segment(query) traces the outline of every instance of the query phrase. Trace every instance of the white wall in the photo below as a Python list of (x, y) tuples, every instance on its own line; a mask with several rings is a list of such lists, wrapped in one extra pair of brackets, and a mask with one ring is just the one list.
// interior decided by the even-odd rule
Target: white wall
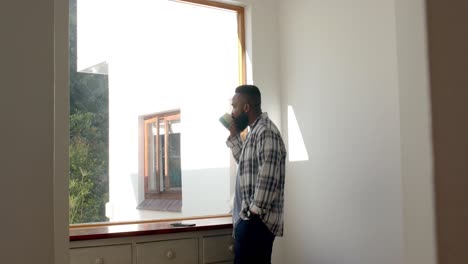
[[(1, 125), (0, 148), (0, 187), (0, 207), (2, 214), (0, 224), (2, 228), (1, 245), (1, 263), (41, 263), (46, 264), (55, 263), (65, 263), (67, 251), (67, 223), (68, 213), (64, 210), (67, 199), (64, 174), (54, 176), (54, 136), (54, 63), (59, 61), (66, 71), (66, 46), (67, 15), (54, 17), (54, 6), (64, 14), (68, 11), (67, 1), (24, 1), (2, 1), (0, 8), (0, 33), (1, 37), (0, 60), (0, 121)], [(54, 33), (60, 41), (55, 42), (59, 47), (54, 51)], [(54, 28), (54, 18), (64, 27)], [(58, 183), (62, 191), (56, 192), (54, 182)], [(65, 99), (62, 110), (67, 111)], [(55, 223), (59, 218), (61, 223)], [(53, 57), (59, 54), (60, 58)], [(66, 90), (66, 86), (60, 86)]]
[[(428, 116), (426, 63), (422, 40), (423, 6), (421, 0), (416, 4), (381, 0), (339, 1), (293, 1), (279, 1), (281, 62), (282, 110), (284, 119), (288, 104), (293, 106), (310, 160), (288, 163), (286, 184), (285, 259), (291, 263), (347, 264), (404, 263), (407, 256), (409, 263), (429, 263), (414, 260), (433, 260), (430, 238), (434, 232), (431, 228), (430, 171), (428, 131)], [(413, 239), (428, 238), (420, 250)], [(417, 134), (421, 136), (414, 146), (412, 140)], [(420, 219), (423, 227), (413, 229)], [(421, 182), (421, 186), (413, 186), (414, 182)], [(406, 73), (416, 67), (414, 74)], [(429, 233), (421, 237), (421, 230)], [(415, 13), (415, 20), (408, 19)], [(409, 251), (405, 251), (406, 240)]]
[[(113, 209), (111, 221), (129, 221), (228, 214), (230, 210), (229, 203), (230, 193), (230, 150), (224, 143), (229, 133), (219, 122), (218, 118), (231, 109), (230, 102), (234, 89), (238, 84), (238, 45), (231, 38), (237, 34), (237, 18), (235, 13), (225, 13), (212, 8), (197, 9), (193, 10), (193, 6), (167, 1), (143, 1), (134, 2), (129, 8), (128, 1), (114, 4), (110, 12), (109, 49), (109, 128), (109, 185), (110, 203)], [(166, 212), (136, 209), (139, 204), (144, 200), (143, 117), (176, 109), (180, 110), (181, 122), (182, 212)], [(128, 20), (120, 20), (124, 14), (139, 14)], [(195, 21), (188, 25), (186, 21)]]
[(244, 0), (240, 1), (246, 7), (246, 35), (247, 59), (249, 63), (248, 82), (256, 85), (261, 89), (262, 95), (262, 110), (268, 113), (270, 118), (276, 123), (278, 127), (281, 127), (280, 90), (279, 59), (279, 41), (278, 17), (274, 14), (277, 14), (278, 7), (275, 1), (265, 0)]
[(430, 128), (429, 79), (428, 66), (425, 1), (421, 0), (414, 1), (396, 0), (396, 6), (397, 51), (398, 63), (400, 113), (401, 151), (403, 193), (404, 231), (405, 249), (404, 256), (407, 264), (417, 263), (432, 264), (436, 263), (434, 210), (432, 146)]

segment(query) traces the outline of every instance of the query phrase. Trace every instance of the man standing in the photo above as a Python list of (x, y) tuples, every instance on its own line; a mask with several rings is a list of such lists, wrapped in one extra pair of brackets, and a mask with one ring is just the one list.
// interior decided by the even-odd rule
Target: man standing
[[(233, 219), (235, 243), (235, 263), (240, 264), (255, 263), (253, 264), (271, 263), (272, 246), (275, 236), (283, 236), (283, 213), (286, 151), (278, 128), (261, 109), (261, 93), (255, 85), (242, 85), (236, 88), (232, 101), (232, 113), (233, 121), (229, 129), (230, 135), (226, 142), (238, 164), (233, 214)], [(239, 133), (249, 126), (249, 132), (243, 141)]]

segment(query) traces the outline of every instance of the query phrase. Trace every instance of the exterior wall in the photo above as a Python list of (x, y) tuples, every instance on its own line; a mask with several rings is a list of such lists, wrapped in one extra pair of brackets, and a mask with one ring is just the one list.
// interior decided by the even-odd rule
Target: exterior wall
[[(151, 4), (144, 2), (150, 6), (123, 7), (121, 12), (137, 12), (142, 15), (140, 19), (132, 22), (119, 20), (119, 7), (114, 5), (112, 18), (120, 32), (110, 32), (108, 37), (112, 39), (113, 47), (107, 51), (110, 58), (109, 64), (110, 162), (109, 178), (110, 192), (109, 214), (112, 221), (124, 221), (155, 218), (167, 218), (223, 214), (230, 213), (229, 200), (234, 188), (235, 167), (225, 142), (228, 133), (217, 121), (222, 113), (230, 111), (230, 100), (238, 81), (228, 76), (220, 76), (209, 83), (198, 75), (186, 75), (182, 78), (172, 74), (181, 70), (199, 68), (196, 59), (183, 51), (190, 39), (178, 39), (170, 34), (167, 41), (162, 41), (148, 32), (164, 30), (156, 25), (167, 23), (174, 25), (177, 21), (158, 13), (157, 2)], [(143, 177), (143, 141), (141, 128), (143, 116), (173, 109), (180, 109), (182, 124), (182, 212), (178, 213), (137, 210), (137, 206), (143, 199), (144, 188)], [(276, 75), (278, 57), (276, 45), (277, 35), (276, 18), (270, 15), (277, 8), (265, 5), (262, 1), (232, 2), (246, 7), (246, 22), (249, 83), (255, 83), (263, 90), (263, 110), (268, 112), (271, 118), (280, 126), (278, 84)], [(178, 54), (166, 53), (168, 44), (181, 50)], [(213, 95), (223, 99), (214, 101), (208, 96), (201, 95), (200, 91), (208, 95)], [(135, 50), (130, 54), (122, 54), (123, 49)], [(151, 47), (151, 53), (144, 47)], [(204, 59), (198, 58), (199, 64)]]
[[(170, 16), (172, 9), (177, 5), (177, 12), (184, 12), (186, 5), (174, 2), (160, 1), (150, 2), (143, 1), (131, 7), (115, 5), (110, 19), (119, 32), (109, 32), (111, 43), (109, 53), (109, 170), (111, 221), (132, 221), (146, 219), (176, 218), (194, 216), (229, 214), (231, 165), (230, 154), (225, 142), (229, 132), (219, 123), (218, 118), (230, 109), (230, 99), (237, 84), (237, 43), (233, 41), (231, 46), (218, 51), (234, 52), (232, 57), (221, 54), (213, 64), (226, 69), (221, 59), (231, 62), (231, 76), (215, 72), (215, 67), (204, 62), (208, 52), (215, 53), (220, 45), (214, 41), (202, 46), (195, 40), (199, 39), (208, 39), (211, 36), (195, 35), (196, 25), (189, 25), (175, 16)], [(182, 211), (179, 213), (135, 209), (144, 199), (144, 158), (143, 117), (176, 109), (180, 110), (181, 119)], [(138, 19), (130, 21), (118, 19), (122, 14), (139, 13)], [(179, 30), (185, 34), (173, 34), (171, 29)], [(235, 15), (231, 14), (232, 21), (237, 24)], [(180, 16), (190, 19), (190, 13)]]

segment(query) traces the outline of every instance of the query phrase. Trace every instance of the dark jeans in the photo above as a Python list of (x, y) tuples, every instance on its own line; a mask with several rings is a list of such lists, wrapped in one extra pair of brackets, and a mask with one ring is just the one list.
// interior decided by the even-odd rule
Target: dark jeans
[(235, 264), (270, 264), (271, 260), (272, 248), (275, 236), (272, 234), (263, 222), (257, 215), (248, 220), (240, 220), (235, 229)]

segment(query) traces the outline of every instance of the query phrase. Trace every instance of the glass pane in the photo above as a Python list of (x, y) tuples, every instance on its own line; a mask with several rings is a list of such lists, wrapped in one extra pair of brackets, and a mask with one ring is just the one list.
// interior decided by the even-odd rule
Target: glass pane
[[(232, 179), (230, 153), (225, 144), (228, 131), (218, 123), (218, 117), (230, 110), (230, 99), (239, 79), (239, 67), (237, 13), (230, 11), (164, 0), (142, 0), (122, 1), (100, 0), (70, 0), (70, 9), (70, 215), (71, 223), (83, 223), (113, 221), (134, 221), (152, 219), (178, 218), (229, 213), (229, 199), (232, 192)], [(157, 206), (152, 208), (141, 206), (148, 199), (157, 200), (174, 199), (178, 201), (176, 208), (162, 209)], [(143, 120), (150, 116), (158, 116), (163, 119), (165, 114), (176, 111), (180, 114), (180, 120), (168, 119), (167, 127), (165, 121), (158, 121), (146, 127)], [(171, 197), (163, 195), (168, 192), (179, 192)], [(106, 213), (105, 208), (113, 209)]]
[(160, 165), (159, 176), (160, 186), (161, 186), (159, 191), (163, 192), (166, 188), (165, 187), (165, 179), (166, 165), (165, 144), (166, 146), (165, 137), (165, 127), (164, 120), (158, 120), (160, 128), (159, 131), (160, 131), (159, 142), (159, 146), (158, 150), (159, 154), (159, 161), (158, 161)]
[(180, 132), (174, 133), (177, 129), (179, 127), (180, 121), (168, 121), (168, 134), (169, 132), (168, 139), (168, 171), (170, 182), (170, 190), (180, 190), (182, 186), (181, 169), (180, 143)]
[(147, 137), (148, 135), (147, 142), (147, 148), (148, 180), (148, 191), (153, 192), (157, 191), (156, 165), (156, 155), (155, 157), (156, 151), (155, 153), (156, 147), (156, 123), (149, 123), (147, 126)]

